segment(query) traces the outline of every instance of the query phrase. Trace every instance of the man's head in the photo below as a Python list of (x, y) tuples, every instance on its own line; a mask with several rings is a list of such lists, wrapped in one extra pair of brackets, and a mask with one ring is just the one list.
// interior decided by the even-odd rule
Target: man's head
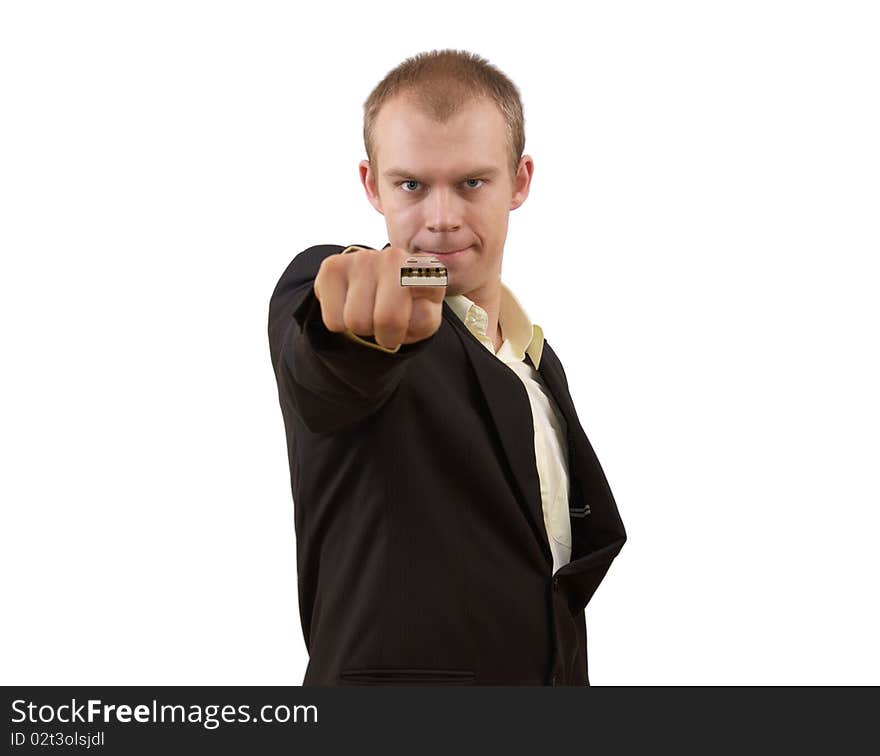
[(534, 164), (530, 156), (523, 156), (524, 138), (522, 107), (518, 91), (505, 75), (475, 54), (446, 50), (420, 54), (404, 62), (385, 77), (365, 103), (364, 138), (368, 159), (360, 162), (360, 175), (371, 204), (385, 216), (390, 245), (416, 253), (442, 252), (468, 247), (463, 254), (440, 258), (449, 270), (448, 294), (477, 294), (481, 298), (491, 297), (498, 289), (509, 211), (518, 208), (527, 197)]

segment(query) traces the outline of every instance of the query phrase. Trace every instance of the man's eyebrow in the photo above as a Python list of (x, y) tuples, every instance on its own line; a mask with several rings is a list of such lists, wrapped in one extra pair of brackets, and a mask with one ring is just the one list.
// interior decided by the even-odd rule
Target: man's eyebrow
[[(495, 176), (499, 171), (498, 167), (491, 166), (487, 166), (470, 170), (464, 177), (465, 178), (481, 175)], [(382, 173), (386, 177), (392, 177), (409, 178), (417, 175), (416, 171), (409, 171), (399, 168), (392, 168)]]

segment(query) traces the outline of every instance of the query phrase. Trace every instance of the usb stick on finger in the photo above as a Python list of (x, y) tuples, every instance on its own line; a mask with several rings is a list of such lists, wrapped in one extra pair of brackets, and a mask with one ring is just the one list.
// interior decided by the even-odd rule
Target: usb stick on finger
[(406, 259), (400, 270), (400, 286), (447, 286), (448, 282), (447, 268), (434, 256), (413, 256)]

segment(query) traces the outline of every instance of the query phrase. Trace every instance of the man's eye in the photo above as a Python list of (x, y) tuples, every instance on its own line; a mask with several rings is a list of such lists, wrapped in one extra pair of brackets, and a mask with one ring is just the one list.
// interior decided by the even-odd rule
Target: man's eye
[[(397, 183), (398, 186), (401, 186), (409, 184), (417, 184), (421, 182), (414, 180), (405, 180)], [(483, 182), (483, 180), (481, 179), (476, 178), (466, 179), (465, 183), (470, 182)], [(403, 190), (408, 193), (412, 193), (416, 190), (411, 191), (407, 189)], [(479, 186), (475, 187), (469, 187), (472, 188), (479, 188)]]

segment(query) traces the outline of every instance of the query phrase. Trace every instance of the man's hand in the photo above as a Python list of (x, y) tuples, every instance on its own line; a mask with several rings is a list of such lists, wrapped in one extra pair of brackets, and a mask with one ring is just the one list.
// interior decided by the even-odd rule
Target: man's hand
[(429, 338), (438, 330), (442, 321), (442, 307), (446, 291), (446, 286), (401, 286), (400, 281), (400, 269), (410, 254), (401, 248), (387, 247), (381, 251), (364, 249), (342, 255), (331, 255), (323, 260), (314, 282), (314, 292), (321, 305), (323, 323), (329, 331), (341, 333), (348, 330), (359, 336), (373, 336), (378, 344), (392, 350), (400, 344), (409, 344)]

